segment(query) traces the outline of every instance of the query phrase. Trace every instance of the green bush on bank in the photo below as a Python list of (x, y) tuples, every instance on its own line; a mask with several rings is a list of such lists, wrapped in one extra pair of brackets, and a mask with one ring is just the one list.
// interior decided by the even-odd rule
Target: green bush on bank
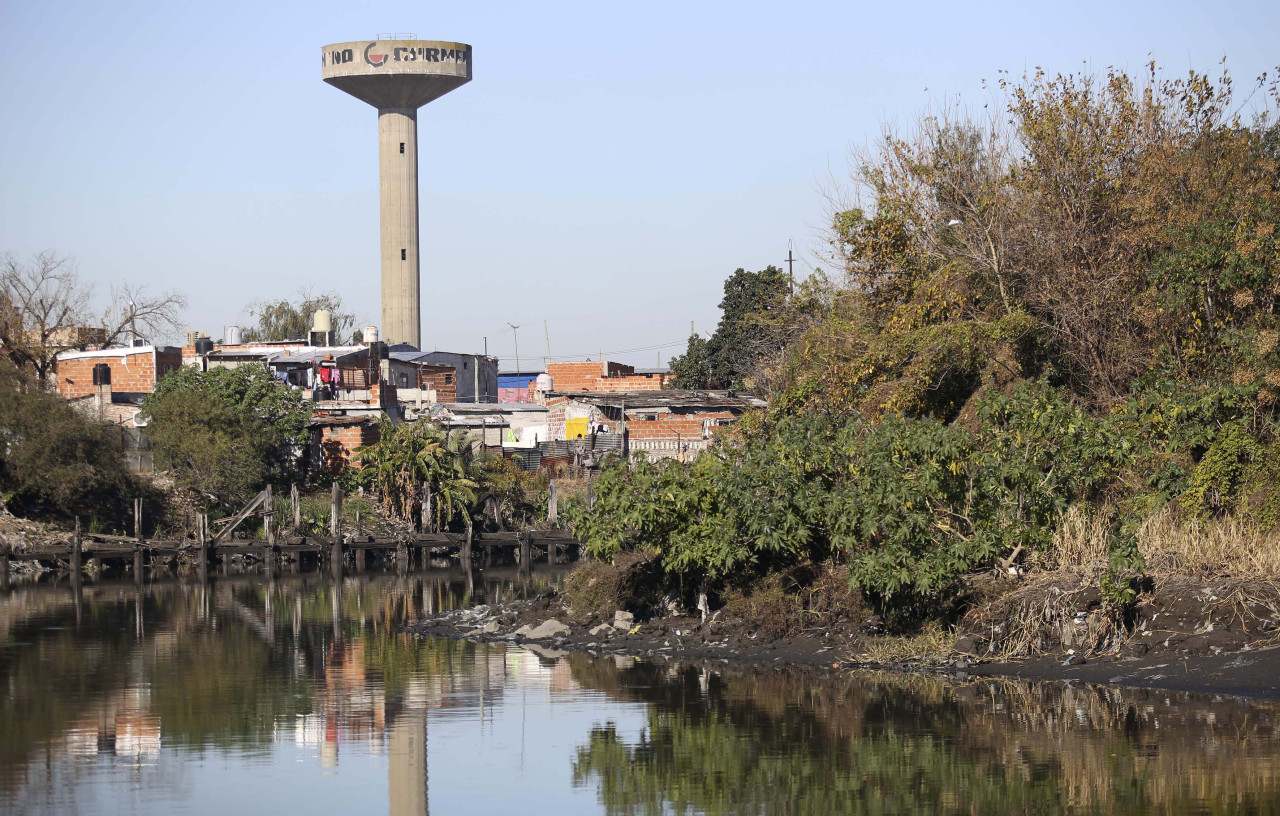
[(932, 419), (891, 415), (874, 422), (857, 415), (840, 424), (817, 414), (777, 417), (748, 427), (740, 437), (718, 444), (690, 464), (638, 460), (607, 466), (595, 484), (595, 509), (578, 519), (575, 528), (591, 557), (608, 558), (623, 550), (652, 550), (660, 554), (664, 570), (687, 583), (705, 578), (722, 584), (749, 582), (753, 576), (834, 558), (846, 563), (855, 585), (882, 599), (924, 602), (943, 597), (963, 574), (1022, 548), (1033, 552), (1049, 547), (1057, 521), (1071, 503), (1104, 489), (1132, 461), (1132, 446), (1108, 421), (1095, 419), (1057, 390), (1038, 382), (1021, 384), (1007, 396), (994, 394), (981, 401), (978, 432)]

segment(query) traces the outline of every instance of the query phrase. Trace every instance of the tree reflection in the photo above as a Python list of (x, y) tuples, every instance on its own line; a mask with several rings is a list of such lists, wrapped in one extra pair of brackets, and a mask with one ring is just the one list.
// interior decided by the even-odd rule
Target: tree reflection
[(641, 664), (621, 672), (598, 662), (575, 664), (575, 675), (584, 685), (650, 703), (646, 727), (629, 740), (611, 722), (594, 728), (575, 755), (575, 784), (595, 784), (608, 814), (846, 813), (851, 814), (1097, 813), (1126, 814), (1209, 812), (1280, 813), (1280, 748), (1270, 727), (1275, 708), (1176, 695), (997, 681), (958, 686), (936, 679), (887, 676), (848, 678), (829, 683), (810, 675), (758, 674), (719, 676), (688, 668), (669, 673)]

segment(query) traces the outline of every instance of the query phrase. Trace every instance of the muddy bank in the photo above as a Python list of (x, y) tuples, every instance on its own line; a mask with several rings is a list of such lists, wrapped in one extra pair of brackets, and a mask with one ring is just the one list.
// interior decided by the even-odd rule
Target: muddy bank
[(927, 642), (929, 651), (891, 660), (872, 660), (868, 654), (910, 653), (920, 642), (876, 635), (865, 625), (817, 626), (781, 637), (769, 637), (717, 611), (709, 615), (667, 614), (638, 619), (626, 612), (575, 618), (561, 594), (548, 590), (538, 597), (442, 613), (422, 620), (407, 629), (415, 634), (490, 642), (533, 643), (547, 649), (698, 662), (736, 662), (761, 665), (818, 667), (831, 670), (877, 669), (973, 676), (1003, 676), (1074, 681), (1108, 685), (1280, 697), (1280, 640), (1276, 636), (1280, 615), (1260, 592), (1245, 593), (1223, 582), (1196, 588), (1182, 582), (1147, 595), (1126, 620), (1109, 630), (1098, 622), (1106, 607), (1095, 594), (1045, 591), (1046, 609), (1052, 609), (1026, 657), (1012, 659), (997, 650), (1008, 645), (986, 615), (971, 616), (961, 623), (961, 633)]

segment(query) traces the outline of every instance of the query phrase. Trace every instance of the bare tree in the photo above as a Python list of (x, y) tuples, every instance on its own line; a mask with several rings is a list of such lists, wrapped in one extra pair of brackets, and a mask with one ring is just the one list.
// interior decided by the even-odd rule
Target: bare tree
[(94, 287), (82, 279), (75, 260), (47, 250), (36, 254), (28, 262), (8, 253), (0, 257), (0, 349), (18, 368), (31, 370), (42, 381), (54, 370), (58, 353), (88, 345), (103, 347), (119, 343), (135, 332), (141, 337), (159, 339), (179, 328), (181, 311), (186, 305), (185, 296), (173, 291), (153, 296), (145, 286), (125, 285), (113, 287), (111, 304), (97, 321), (93, 318), (90, 307)]
[(180, 317), (187, 304), (185, 296), (174, 290), (153, 295), (147, 286), (126, 283), (112, 287), (111, 303), (102, 316), (101, 325), (105, 332), (103, 345), (108, 346), (123, 343), (127, 337), (131, 340), (135, 338), (151, 341), (159, 341), (170, 336), (181, 328)]

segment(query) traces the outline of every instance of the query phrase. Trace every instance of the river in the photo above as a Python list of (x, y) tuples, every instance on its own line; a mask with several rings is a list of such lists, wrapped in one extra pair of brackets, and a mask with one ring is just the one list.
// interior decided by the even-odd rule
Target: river
[(499, 568), (464, 577), (444, 569), (405, 575), (371, 572), (335, 580), (323, 573), (215, 576), (206, 585), (159, 580), (140, 588), (126, 581), (19, 583), (0, 599), (0, 812), (42, 814), (648, 814), (681, 813), (734, 814), (1177, 814), (1280, 813), (1280, 703), (1162, 692), (993, 680), (671, 664), (503, 645), (414, 638), (397, 629), (424, 613), (535, 593), (560, 580), (563, 568), (538, 565), (530, 577)]

